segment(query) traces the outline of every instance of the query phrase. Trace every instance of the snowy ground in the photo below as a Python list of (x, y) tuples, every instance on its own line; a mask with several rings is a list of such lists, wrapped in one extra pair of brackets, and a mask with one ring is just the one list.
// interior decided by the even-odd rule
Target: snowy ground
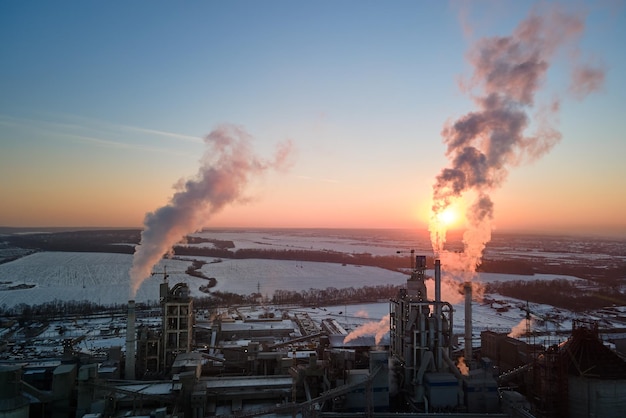
[[(11, 307), (24, 303), (31, 305), (57, 300), (64, 301), (89, 301), (100, 304), (126, 303), (130, 298), (128, 272), (132, 264), (132, 256), (121, 254), (53, 252), (40, 252), (0, 265), (0, 306)], [(217, 278), (217, 285), (214, 290), (244, 294), (254, 293), (259, 289), (264, 296), (271, 297), (276, 289), (299, 291), (299, 290), (372, 286), (380, 284), (400, 285), (406, 282), (407, 275), (374, 267), (311, 262), (248, 259), (240, 260), (226, 259), (217, 263), (211, 263), (214, 259), (197, 257), (209, 263), (201, 267), (205, 276)], [(158, 300), (158, 287), (163, 278), (163, 268), (167, 268), (170, 283), (186, 282), (195, 296), (202, 296), (199, 287), (208, 284), (206, 280), (189, 276), (184, 271), (192, 264), (191, 260), (166, 259), (161, 261), (154, 269), (155, 274), (143, 283), (134, 299), (140, 302)], [(561, 278), (576, 279), (571, 277), (553, 275), (527, 276), (478, 273), (477, 281), (522, 280)], [(451, 290), (447, 299), (454, 303), (461, 295)], [(12, 286), (35, 286), (30, 288), (9, 290)], [(428, 281), (428, 286), (432, 288), (432, 281)], [(444, 300), (447, 291), (444, 286)]]
[[(194, 296), (204, 296), (199, 287), (208, 284), (206, 280), (189, 276), (183, 272), (192, 264), (192, 259), (169, 259), (161, 261), (153, 270), (156, 274), (144, 281), (136, 296), (129, 295), (129, 270), (132, 264), (132, 256), (120, 254), (52, 252), (40, 252), (0, 265), (0, 306), (11, 307), (21, 304), (39, 304), (56, 300), (85, 300), (101, 304), (125, 304), (131, 297), (139, 302), (158, 300), (158, 287), (163, 278), (163, 271), (166, 266), (170, 283), (187, 282)], [(244, 294), (260, 291), (265, 296), (270, 298), (276, 289), (299, 290), (372, 286), (380, 284), (400, 285), (405, 283), (408, 275), (372, 267), (324, 263), (249, 259), (242, 260), (198, 258), (208, 263), (201, 268), (205, 276), (217, 278), (216, 290)], [(233, 241), (235, 248), (311, 249), (380, 255), (391, 255), (400, 249), (426, 247), (422, 253), (428, 253), (427, 242), (402, 235), (382, 234), (378, 237), (344, 234), (328, 235), (328, 231), (311, 230), (299, 233), (274, 231), (215, 231), (196, 234), (213, 239)], [(474, 338), (478, 338), (482, 330), (488, 329), (503, 332), (517, 328), (523, 331), (526, 324), (524, 302), (496, 295), (485, 295), (497, 302), (491, 303), (473, 302)], [(389, 304), (386, 302), (360, 305), (330, 306), (306, 309), (314, 319), (333, 317), (350, 332), (363, 324), (383, 321), (389, 310)], [(550, 306), (531, 304), (530, 310), (540, 315), (559, 318), (560, 330), (553, 322), (543, 323), (537, 317), (532, 320), (533, 329), (555, 331), (571, 329), (572, 313), (557, 310)], [(454, 332), (463, 333), (464, 314), (463, 298), (455, 284), (443, 287), (443, 299), (454, 306)], [(479, 273), (475, 280), (479, 282), (565, 278), (569, 280), (578, 280), (572, 276), (549, 275), (528, 276)], [(114, 334), (98, 340), (108, 344), (118, 341), (122, 337)], [(126, 326), (111, 319), (107, 327), (114, 329)], [(432, 298), (434, 293), (432, 280), (427, 280), (428, 295)], [(30, 288), (10, 290), (16, 285)], [(624, 326), (608, 322), (604, 326)]]
[[(263, 230), (259, 231), (225, 230), (213, 230), (196, 233), (193, 236), (217, 240), (232, 241), (235, 246), (234, 250), (240, 249), (295, 250), (301, 250), (336, 251), (350, 254), (367, 253), (374, 255), (395, 255), (396, 251), (411, 248), (426, 253), (431, 251), (430, 241), (409, 231), (397, 230), (377, 230), (373, 233), (366, 230), (345, 230), (306, 229), (302, 230)], [(212, 247), (212, 243), (203, 243), (198, 246)]]

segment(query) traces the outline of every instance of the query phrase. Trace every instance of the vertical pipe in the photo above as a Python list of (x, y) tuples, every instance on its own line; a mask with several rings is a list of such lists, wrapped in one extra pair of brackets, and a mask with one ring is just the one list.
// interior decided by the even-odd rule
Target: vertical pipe
[(472, 283), (468, 281), (464, 283), (465, 303), (465, 360), (468, 366), (472, 359)]
[(441, 303), (441, 263), (439, 259), (435, 259), (435, 302), (439, 303), (440, 301)]
[(126, 334), (126, 353), (125, 374), (125, 378), (131, 380), (135, 380), (135, 345), (136, 341), (135, 322), (135, 301), (131, 299), (128, 303), (128, 312)]
[(437, 370), (441, 371), (443, 366), (441, 351), (443, 337), (442, 330), (442, 318), (441, 295), (441, 261), (438, 259), (435, 260), (435, 307), (436, 329), (437, 332), (436, 337), (436, 342), (435, 361)]

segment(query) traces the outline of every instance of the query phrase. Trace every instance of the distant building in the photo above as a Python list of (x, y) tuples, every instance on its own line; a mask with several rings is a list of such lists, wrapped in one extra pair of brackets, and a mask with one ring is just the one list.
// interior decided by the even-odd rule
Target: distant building
[(193, 335), (193, 304), (188, 287), (186, 283), (178, 283), (170, 290), (166, 281), (161, 284), (160, 294), (163, 313), (162, 321), (163, 337), (162, 362), (164, 369), (169, 369), (173, 363), (177, 354), (191, 351)]
[(500, 333), (488, 330), (481, 332), (481, 355), (492, 360), (493, 364), (502, 372), (514, 369), (528, 363), (530, 361), (528, 345), (524, 342), (514, 338), (510, 337), (505, 333)]
[(168, 284), (165, 280), (160, 287), (160, 294), (162, 313), (162, 324), (160, 330), (147, 327), (140, 327), (137, 332), (137, 376), (142, 377), (148, 375), (162, 375), (168, 372), (178, 354), (191, 352), (193, 342), (193, 327), (194, 323), (193, 308), (193, 302), (186, 283), (178, 283), (170, 289)]

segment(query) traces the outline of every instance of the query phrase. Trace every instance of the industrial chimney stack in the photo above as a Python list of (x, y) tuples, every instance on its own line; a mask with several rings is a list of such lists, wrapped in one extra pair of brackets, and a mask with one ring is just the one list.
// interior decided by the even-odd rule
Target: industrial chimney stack
[(442, 304), (441, 297), (441, 261), (437, 258), (434, 263), (435, 285), (435, 302), (434, 309), (435, 307), (436, 329), (437, 335), (436, 339), (437, 349), (435, 357), (436, 361), (436, 365), (439, 370), (442, 368), (443, 362), (442, 352), (443, 344)]
[(438, 258), (435, 261), (434, 271), (435, 277), (435, 302), (437, 302), (436, 309), (439, 307), (439, 302), (441, 302), (441, 262)]
[(135, 301), (131, 299), (128, 303), (128, 313), (126, 333), (126, 353), (125, 374), (125, 378), (131, 380), (135, 380), (135, 360), (136, 352), (135, 346), (136, 342), (135, 321)]
[(472, 359), (472, 283), (468, 281), (464, 283), (465, 303), (465, 360), (468, 366)]

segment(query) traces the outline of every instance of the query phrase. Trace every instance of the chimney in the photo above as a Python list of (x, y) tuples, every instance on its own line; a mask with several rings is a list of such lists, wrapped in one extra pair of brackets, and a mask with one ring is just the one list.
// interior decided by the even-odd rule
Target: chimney
[(437, 303), (441, 302), (441, 261), (438, 259), (436, 259), (435, 262), (435, 300)]
[(442, 370), (443, 364), (442, 352), (443, 348), (442, 317), (441, 290), (441, 261), (436, 258), (434, 267), (435, 279), (435, 309), (436, 329), (437, 333), (436, 340), (437, 349), (435, 358), (437, 370)]
[(128, 303), (128, 313), (126, 333), (126, 351), (125, 374), (125, 378), (129, 380), (135, 380), (135, 345), (136, 341), (135, 322), (135, 301), (131, 299)]
[(468, 365), (471, 363), (472, 357), (472, 283), (468, 281), (464, 283), (465, 303), (465, 360)]

